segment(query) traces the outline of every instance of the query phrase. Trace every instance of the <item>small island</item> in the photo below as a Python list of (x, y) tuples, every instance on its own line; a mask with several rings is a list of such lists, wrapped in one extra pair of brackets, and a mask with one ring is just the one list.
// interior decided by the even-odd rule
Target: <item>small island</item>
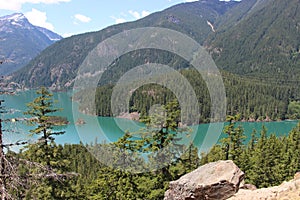
[[(46, 119), (47, 122), (50, 123), (55, 126), (61, 126), (68, 125), (69, 123), (69, 122), (66, 117), (56, 116), (47, 116)], [(34, 117), (30, 118), (18, 118), (12, 119), (12, 122), (26, 120), (24, 121), (37, 122), (38, 120), (38, 118), (37, 117)]]
[(61, 126), (68, 125), (69, 123), (69, 122), (66, 117), (56, 116), (49, 116), (47, 120), (52, 124), (54, 124), (56, 126)]

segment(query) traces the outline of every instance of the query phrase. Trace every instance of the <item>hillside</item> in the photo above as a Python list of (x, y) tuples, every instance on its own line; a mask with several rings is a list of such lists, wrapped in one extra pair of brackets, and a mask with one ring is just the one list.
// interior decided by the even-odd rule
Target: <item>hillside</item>
[(214, 34), (212, 34), (206, 42), (206, 46), (211, 52), (215, 61), (219, 67), (228, 71), (242, 75), (252, 76), (266, 78), (272, 81), (279, 80), (300, 81), (300, 5), (300, 0), (282, 1), (278, 0), (268, 1), (258, 1), (250, 0), (242, 4), (234, 9), (239, 9), (243, 5), (246, 11), (240, 13), (235, 17), (229, 14), (224, 18), (228, 21), (233, 22), (232, 26), (223, 26)]
[(23, 14), (19, 13), (16, 13), (11, 15), (0, 17), (0, 59), (3, 63), (0, 69), (0, 75), (8, 74), (17, 70), (26, 65), (32, 59), (48, 46), (61, 39), (62, 37), (56, 34), (51, 31), (44, 28), (35, 26), (31, 24)]
[[(41, 85), (50, 86), (54, 89), (60, 89), (71, 86), (78, 70), (78, 68), (88, 53), (100, 42), (109, 37), (122, 31), (140, 27), (149, 27), (149, 26), (169, 28), (186, 34), (205, 46), (211, 53), (218, 67), (230, 72), (248, 76), (251, 78), (259, 81), (263, 79), (273, 83), (285, 83), (294, 85), (299, 84), (300, 76), (300, 42), (300, 29), (299, 0), (293, 0), (288, 2), (277, 0), (272, 1), (268, 0), (250, 0), (239, 2), (232, 1), (228, 2), (221, 2), (217, 0), (179, 4), (163, 11), (155, 13), (137, 21), (112, 26), (97, 32), (89, 33), (78, 35), (65, 39), (43, 51), (40, 55), (30, 62), (25, 68), (14, 74), (12, 80), (22, 83), (28, 87), (36, 87)], [(174, 66), (178, 60), (166, 61), (164, 63)], [(128, 71), (123, 66), (118, 65), (117, 71)], [(136, 63), (145, 62), (140, 58), (135, 58)], [(146, 53), (144, 57), (153, 55)]]
[(177, 5), (163, 11), (152, 14), (144, 18), (134, 22), (126, 23), (112, 26), (97, 32), (83, 34), (64, 39), (49, 47), (33, 60), (24, 68), (13, 75), (12, 80), (22, 83), (28, 87), (37, 87), (41, 85), (50, 86), (54, 89), (59, 89), (70, 86), (73, 80), (76, 76), (77, 70), (80, 65), (89, 52), (100, 42), (109, 37), (122, 31), (140, 27), (163, 27), (179, 31), (188, 35), (196, 40), (201, 44), (205, 41), (208, 35), (213, 32), (211, 26), (208, 25), (208, 21), (213, 24), (230, 9), (238, 4), (237, 2), (221, 2), (217, 0), (213, 0), (211, 1), (202, 1), (190, 3), (185, 3)]

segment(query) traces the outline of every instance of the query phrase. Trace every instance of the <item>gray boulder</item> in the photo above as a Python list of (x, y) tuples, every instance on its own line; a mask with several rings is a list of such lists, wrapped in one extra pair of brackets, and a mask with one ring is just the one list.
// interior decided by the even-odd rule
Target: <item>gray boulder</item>
[(179, 179), (175, 181), (170, 182), (169, 189), (165, 193), (164, 200), (221, 200), (226, 199), (234, 195), (239, 189), (240, 184), (244, 178), (244, 174), (232, 161), (228, 160), (229, 161), (220, 161), (206, 164), (191, 172), (183, 176)]

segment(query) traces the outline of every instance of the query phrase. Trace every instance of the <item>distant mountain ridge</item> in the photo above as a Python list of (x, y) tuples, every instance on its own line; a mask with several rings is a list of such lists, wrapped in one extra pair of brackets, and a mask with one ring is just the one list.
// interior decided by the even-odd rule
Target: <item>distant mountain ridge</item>
[[(54, 89), (60, 89), (71, 86), (77, 74), (77, 70), (89, 52), (98, 44), (105, 39), (122, 31), (142, 27), (163, 27), (178, 31), (189, 36), (194, 39), (206, 48), (210, 52), (219, 68), (234, 73), (244, 76), (248, 76), (252, 79), (264, 79), (280, 83), (289, 81), (293, 84), (298, 84), (300, 77), (300, 0), (280, 1), (282, 0), (246, 0), (239, 2), (235, 1), (201, 0), (196, 2), (179, 4), (160, 12), (154, 13), (142, 19), (132, 22), (112, 26), (96, 32), (82, 34), (73, 36), (62, 40), (47, 48), (24, 68), (14, 74), (11, 79), (28, 87), (38, 87), (42, 85), (50, 87)], [(126, 71), (125, 67), (130, 65), (130, 62), (125, 65), (115, 65), (115, 72), (119, 73)], [(142, 52), (143, 58), (135, 58), (133, 62), (135, 62), (141, 65), (146, 54)], [(174, 65), (178, 65), (177, 60), (171, 60), (163, 64)]]
[(1, 66), (0, 71), (0, 75), (8, 74), (15, 71), (19, 69), (25, 65), (47, 47), (62, 38), (61, 36), (47, 29), (40, 27), (32, 25), (25, 16), (21, 13), (15, 13), (10, 15), (0, 17), (0, 60), (5, 62)]
[(54, 89), (60, 89), (71, 86), (77, 74), (77, 70), (89, 52), (102, 41), (107, 38), (123, 31), (143, 27), (163, 27), (181, 32), (193, 38), (201, 44), (206, 40), (207, 36), (213, 32), (211, 25), (215, 24), (221, 16), (239, 3), (235, 1), (226, 2), (222, 2), (218, 0), (212, 0), (208, 1), (200, 1), (189, 3), (178, 4), (163, 11), (155, 13), (134, 22), (130, 22), (111, 26), (100, 31), (76, 35), (62, 40), (47, 48), (24, 68), (13, 75), (11, 79), (28, 87), (38, 87), (42, 85), (50, 87)]

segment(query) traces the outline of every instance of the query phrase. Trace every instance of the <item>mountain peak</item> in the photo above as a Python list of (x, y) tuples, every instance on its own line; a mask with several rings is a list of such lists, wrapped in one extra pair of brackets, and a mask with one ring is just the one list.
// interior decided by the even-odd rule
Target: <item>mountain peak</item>
[(26, 19), (25, 15), (22, 13), (13, 13), (15, 14), (8, 15), (1, 17), (0, 16), (0, 20), (4, 20), (15, 21), (15, 22), (20, 21)]
[[(25, 16), (24, 14), (20, 13), (13, 13), (15, 14), (8, 15), (1, 17), (0, 18), (0, 31), (6, 30), (7, 31), (11, 31), (11, 29), (9, 28), (16, 27), (20, 27), (28, 29), (31, 29), (32, 27), (32, 25)], [(6, 27), (6, 28), (4, 27), (5, 25)]]
[(61, 39), (62, 37), (55, 33), (49, 30), (31, 24), (24, 14), (19, 13), (12, 14), (0, 17), (0, 59), (10, 60), (10, 62), (1, 65), (0, 72), (1, 75), (10, 73), (22, 67), (26, 64), (33, 58), (37, 55), (44, 49), (55, 42)]

